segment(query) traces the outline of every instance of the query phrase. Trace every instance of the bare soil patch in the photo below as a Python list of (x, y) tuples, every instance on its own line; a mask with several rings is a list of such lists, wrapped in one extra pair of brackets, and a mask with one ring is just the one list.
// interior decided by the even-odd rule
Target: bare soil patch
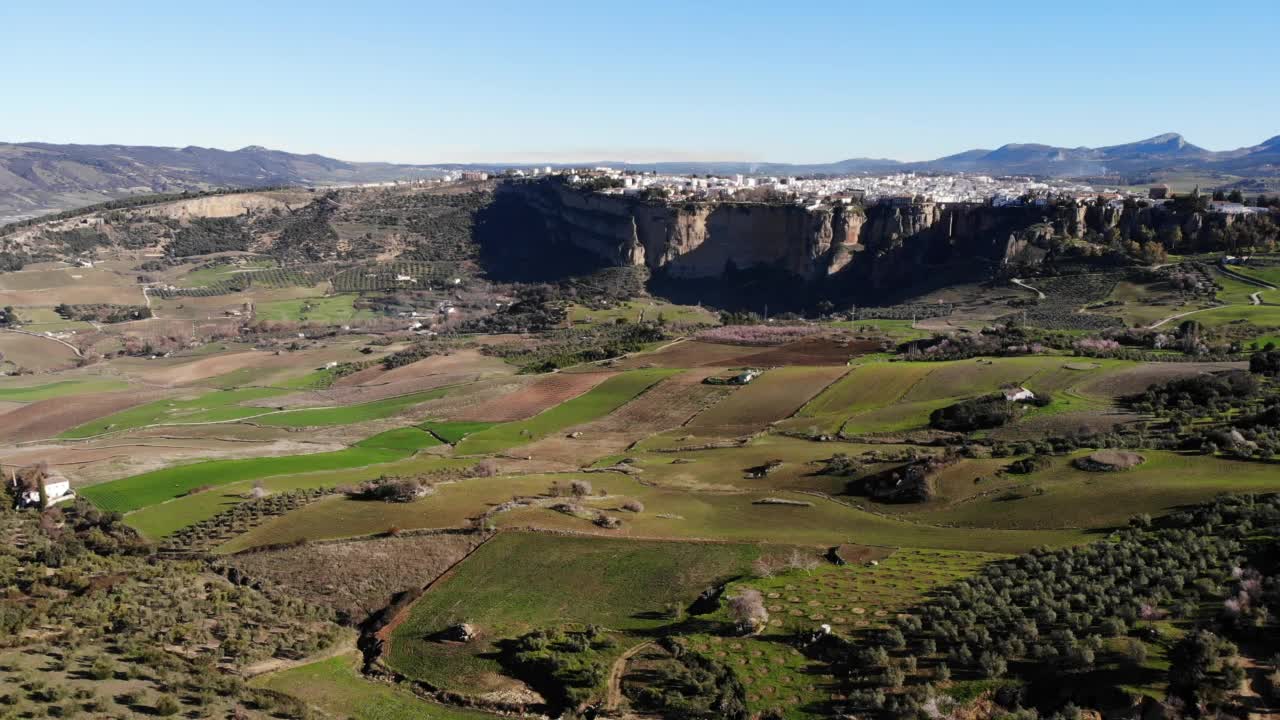
[(633, 355), (615, 363), (616, 367), (629, 369), (647, 367), (679, 368), (722, 367), (733, 365), (732, 359), (751, 353), (751, 349), (738, 346), (692, 341), (685, 341), (672, 344), (656, 352)]
[(18, 442), (53, 437), (64, 431), (101, 417), (163, 397), (164, 393), (157, 391), (131, 391), (56, 398), (34, 402), (0, 416), (0, 439), (11, 442)]
[(537, 461), (575, 467), (582, 467), (601, 457), (621, 452), (637, 441), (655, 433), (679, 427), (697, 414), (719, 402), (735, 390), (735, 386), (711, 385), (701, 382), (714, 371), (708, 369), (699, 369), (686, 372), (663, 381), (604, 418), (578, 426), (526, 446), (522, 452)]
[(583, 394), (616, 374), (611, 372), (594, 373), (557, 373), (539, 380), (515, 393), (478, 404), (458, 415), (455, 419), (462, 420), (498, 422), (519, 420), (531, 417), (565, 401)]
[(265, 580), (285, 588), (290, 594), (311, 602), (331, 607), (357, 623), (388, 606), (395, 595), (407, 591), (418, 591), (432, 582), (483, 542), (484, 536), (476, 534), (434, 534), (371, 539), (336, 543), (316, 543), (290, 548), (239, 554), (228, 559), (229, 564), (240, 569), (255, 580)]
[(845, 366), (850, 359), (879, 350), (879, 343), (875, 341), (857, 340), (848, 340), (824, 337), (806, 339), (735, 358), (730, 361), (731, 365), (754, 367), (771, 367), (793, 365), (824, 366)]

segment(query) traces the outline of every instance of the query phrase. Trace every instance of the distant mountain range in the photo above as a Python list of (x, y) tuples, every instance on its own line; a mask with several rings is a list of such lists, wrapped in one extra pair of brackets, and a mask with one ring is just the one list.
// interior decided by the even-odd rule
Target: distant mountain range
[(184, 148), (108, 145), (61, 145), (41, 143), (0, 144), (0, 223), (132, 195), (243, 187), (356, 183), (440, 176), (442, 169), (411, 165), (347, 162), (313, 154), (302, 155), (252, 146), (230, 151), (190, 146)]
[[(530, 165), (494, 163), (418, 165), (348, 162), (314, 154), (296, 154), (253, 146), (230, 151), (189, 146), (184, 148), (108, 145), (61, 145), (41, 143), (0, 144), (0, 223), (136, 194), (234, 187), (259, 187), (283, 185), (323, 185), (437, 177), (446, 171), (461, 169), (500, 169)], [(877, 173), (898, 171), (955, 172), (1056, 177), (1109, 178), (1113, 182), (1149, 182), (1178, 173), (1199, 173), (1221, 178), (1223, 184), (1256, 178), (1280, 178), (1280, 135), (1253, 146), (1227, 151), (1210, 151), (1187, 142), (1180, 134), (1170, 133), (1131, 143), (1097, 148), (1070, 148), (1036, 144), (1008, 144), (993, 150), (975, 149), (925, 162), (901, 162), (889, 159), (857, 158), (828, 163), (800, 164), (737, 161), (630, 163), (611, 161), (551, 165), (556, 167), (597, 165), (675, 173), (750, 173), (776, 175)]]

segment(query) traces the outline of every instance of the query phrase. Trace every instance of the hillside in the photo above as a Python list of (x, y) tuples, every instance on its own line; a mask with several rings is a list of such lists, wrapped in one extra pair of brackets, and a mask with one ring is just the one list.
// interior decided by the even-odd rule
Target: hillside
[(110, 145), (58, 145), (42, 143), (0, 144), (0, 224), (52, 212), (139, 194), (193, 191), (232, 187), (245, 188), (369, 182), (437, 176), (439, 172), (425, 167), (379, 163), (351, 163), (313, 154), (301, 155), (251, 146), (232, 151), (191, 146), (180, 148)]

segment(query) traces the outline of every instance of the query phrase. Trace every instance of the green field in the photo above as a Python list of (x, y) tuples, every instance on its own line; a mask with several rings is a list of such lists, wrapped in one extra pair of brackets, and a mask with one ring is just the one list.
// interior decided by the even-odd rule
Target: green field
[[(584, 507), (620, 517), (624, 523), (619, 530), (599, 530), (587, 519), (571, 516), (543, 507), (526, 507), (498, 514), (491, 518), (498, 527), (518, 528), (531, 526), (596, 534), (606, 537), (718, 539), (748, 542), (803, 543), (817, 546), (851, 542), (867, 544), (1019, 553), (1038, 545), (1062, 545), (1082, 541), (1083, 531), (1042, 530), (962, 529), (924, 525), (865, 511), (808, 495), (778, 490), (747, 492), (713, 486), (720, 493), (656, 486), (633, 477), (609, 474), (556, 474), (476, 478), (438, 486), (435, 494), (413, 503), (374, 503), (337, 498), (316, 503), (272, 520), (219, 548), (222, 553), (263, 545), (370, 535), (387, 532), (390, 528), (409, 529), (466, 527), (471, 519), (515, 496), (544, 496), (553, 482), (565, 484), (577, 478), (591, 483), (598, 495), (583, 500)], [(625, 499), (640, 500), (646, 508), (641, 514), (618, 511)], [(756, 503), (766, 497), (779, 497), (812, 504), (795, 506)], [(712, 467), (730, 470), (709, 457)]]
[(352, 306), (358, 296), (353, 294), (264, 302), (255, 306), (255, 319), (282, 322), (312, 322), (324, 324), (336, 324), (359, 319), (368, 319), (376, 316), (370, 310), (358, 310)]
[(619, 320), (631, 322), (661, 320), (666, 323), (697, 324), (719, 324), (718, 314), (699, 306), (679, 305), (658, 301), (636, 301), (617, 303), (606, 309), (593, 309), (580, 305), (571, 305), (568, 309), (568, 320), (574, 324), (612, 324)]
[(176, 498), (194, 489), (280, 475), (357, 467), (388, 462), (406, 457), (420, 449), (440, 444), (433, 436), (413, 428), (405, 428), (376, 435), (340, 451), (302, 455), (226, 460), (213, 460), (167, 468), (83, 488), (80, 493), (103, 510), (128, 512)]
[[(1054, 457), (1050, 469), (1028, 475), (1009, 475), (974, 485), (972, 477), (991, 476), (993, 468), (1003, 466), (1008, 461), (966, 461), (939, 480), (940, 492), (948, 496), (947, 501), (910, 507), (906, 514), (923, 522), (952, 524), (969, 528), (1048, 529), (1086, 528), (1102, 529), (1124, 525), (1130, 517), (1144, 512), (1156, 516), (1174, 512), (1178, 507), (1205, 502), (1224, 492), (1274, 492), (1280, 479), (1280, 465), (1153, 450), (1139, 450), (1147, 461), (1138, 467), (1121, 472), (1103, 473), (1082, 471), (1071, 466), (1071, 460), (1089, 451), (1081, 451), (1070, 456)], [(888, 511), (899, 512), (908, 508), (885, 506)]]
[(305, 489), (353, 486), (387, 475), (408, 476), (448, 469), (469, 467), (474, 461), (428, 456), (417, 456), (359, 467), (296, 473), (235, 482), (202, 492), (185, 495), (131, 512), (126, 517), (126, 523), (148, 538), (156, 539), (165, 537), (185, 527), (210, 518), (227, 509), (244, 502), (254, 488), (260, 486), (266, 491), (274, 493)]
[(584, 394), (569, 400), (526, 420), (501, 424), (469, 435), (456, 445), (459, 454), (486, 454), (498, 452), (539, 439), (557, 431), (602, 417), (621, 406), (663, 379), (680, 371), (669, 369), (647, 369), (626, 372), (610, 378)]
[(361, 404), (327, 408), (304, 409), (282, 412), (255, 419), (256, 423), (269, 426), (303, 427), (350, 424), (381, 419), (396, 415), (418, 404), (443, 397), (450, 391), (447, 387)]
[[(705, 588), (745, 572), (761, 551), (758, 545), (655, 542), (626, 542), (569, 537), (503, 532), (481, 547), (444, 582), (433, 588), (414, 605), (408, 619), (394, 631), (387, 658), (390, 665), (408, 676), (447, 689), (467, 693), (485, 682), (484, 677), (500, 667), (488, 654), (492, 643), (541, 627), (592, 623), (622, 633), (652, 630), (670, 622), (662, 613), (670, 602), (686, 606)], [(426, 637), (464, 620), (480, 628), (488, 642), (459, 647), (431, 641)]]
[(255, 678), (250, 684), (300, 698), (323, 711), (329, 717), (350, 718), (354, 720), (471, 720), (492, 719), (493, 715), (429, 703), (408, 691), (364, 678), (360, 673), (361, 658), (357, 652), (344, 655)]
[(65, 396), (117, 391), (128, 388), (129, 384), (123, 381), (103, 378), (93, 378), (89, 379), (68, 380), (38, 385), (18, 386), (0, 386), (0, 401), (21, 402), (32, 402)]
[(479, 421), (455, 421), (451, 422), (428, 422), (418, 426), (435, 435), (448, 444), (455, 445), (467, 436), (493, 427), (496, 423)]
[(187, 424), (223, 422), (247, 418), (272, 412), (269, 408), (244, 406), (240, 403), (268, 398), (285, 393), (281, 388), (249, 388), (209, 392), (192, 399), (184, 400), (161, 400), (125, 410), (84, 424), (62, 433), (61, 438), (85, 438), (111, 431), (119, 431), (159, 424)]

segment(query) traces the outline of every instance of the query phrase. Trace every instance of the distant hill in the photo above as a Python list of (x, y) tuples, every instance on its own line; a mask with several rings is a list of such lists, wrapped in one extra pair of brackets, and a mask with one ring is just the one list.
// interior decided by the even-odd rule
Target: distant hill
[(189, 146), (184, 148), (108, 145), (59, 145), (42, 143), (0, 144), (0, 223), (132, 195), (232, 187), (355, 183), (437, 176), (441, 172), (434, 168), (383, 163), (351, 163), (313, 154), (301, 155), (252, 146), (232, 151)]
[[(506, 163), (411, 165), (348, 162), (314, 154), (296, 154), (254, 146), (231, 151), (190, 146), (182, 148), (110, 145), (60, 145), (41, 143), (0, 144), (0, 223), (136, 194), (291, 185), (326, 185), (435, 177), (449, 170), (468, 169), (499, 170), (522, 165)], [(799, 164), (742, 161), (629, 163), (614, 161), (575, 163), (571, 166), (600, 165), (672, 173), (691, 173), (793, 175), (905, 172), (971, 172), (987, 174), (1093, 178), (1103, 176), (1138, 183), (1178, 174), (1205, 174), (1221, 178), (1223, 184), (1258, 178), (1280, 179), (1280, 134), (1254, 146), (1225, 151), (1210, 151), (1190, 143), (1178, 133), (1168, 133), (1135, 142), (1096, 148), (1071, 148), (1037, 144), (1007, 144), (993, 150), (975, 149), (920, 163), (876, 158), (854, 158), (827, 163)]]

